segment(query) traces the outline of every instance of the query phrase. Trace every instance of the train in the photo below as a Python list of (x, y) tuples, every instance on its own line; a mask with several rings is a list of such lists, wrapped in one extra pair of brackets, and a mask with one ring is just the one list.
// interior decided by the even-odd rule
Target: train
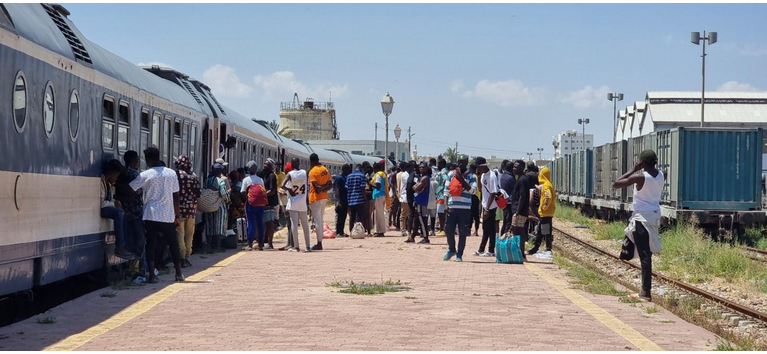
[(269, 157), (282, 165), (294, 158), (299, 158), (303, 166), (309, 166), (309, 155), (315, 152), (333, 175), (340, 174), (343, 164), (377, 163), (382, 158), (354, 155), (344, 151), (320, 149), (279, 135), (264, 122), (251, 119), (220, 103), (207, 85), (173, 69), (158, 66), (140, 67), (88, 40), (69, 18), (70, 12), (59, 4), (0, 4), (0, 85), (7, 88), (0, 91), (0, 127), (2, 131), (0, 165), (0, 295), (17, 294), (83, 274), (106, 269), (125, 262), (114, 256), (114, 235), (111, 221), (100, 217), (99, 183), (103, 163), (113, 158), (120, 159), (127, 150), (141, 151), (150, 146), (159, 147), (163, 161), (171, 167), (173, 159), (182, 154), (189, 156), (198, 175), (204, 177), (215, 158), (223, 157), (233, 167), (244, 167), (247, 161), (254, 160), (260, 165)]
[(747, 227), (765, 223), (764, 201), (764, 183), (762, 172), (764, 139), (762, 128), (694, 128), (678, 127), (602, 145), (592, 149), (556, 158), (547, 165), (552, 171), (552, 180), (560, 201), (577, 207), (586, 215), (608, 220), (625, 219), (631, 214), (633, 206), (633, 188), (614, 189), (611, 184), (628, 171), (633, 169), (641, 152), (650, 149), (654, 150), (658, 157), (658, 168), (666, 173), (666, 180), (661, 197), (662, 223), (667, 225), (680, 220), (696, 223), (716, 235), (723, 235), (726, 231), (741, 235)]

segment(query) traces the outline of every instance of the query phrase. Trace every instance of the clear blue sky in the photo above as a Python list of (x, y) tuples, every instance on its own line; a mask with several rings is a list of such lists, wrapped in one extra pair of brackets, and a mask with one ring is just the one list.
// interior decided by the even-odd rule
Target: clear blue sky
[(690, 31), (717, 30), (720, 41), (707, 49), (707, 90), (767, 90), (767, 5), (619, 4), (572, 5), (568, 4), (429, 5), (371, 4), (356, 5), (178, 4), (67, 4), (72, 20), (89, 39), (135, 63), (164, 63), (210, 85), (220, 101), (245, 115), (267, 120), (278, 119), (279, 101), (290, 101), (294, 91), (324, 102), (332, 90), (342, 139), (373, 139), (375, 121), (380, 124), (379, 138), (383, 140), (383, 118), (379, 102), (388, 90), (397, 101), (389, 125), (412, 126), (419, 153), (440, 153), (457, 142), (462, 153), (524, 158), (524, 152), (545, 148), (544, 157), (552, 154), (551, 136), (567, 129), (579, 129), (577, 118), (591, 118), (586, 132), (596, 134), (597, 145), (612, 139), (612, 104), (604, 97), (609, 90), (626, 94), (618, 109), (644, 98), (647, 91), (670, 90), (700, 90), (701, 47), (689, 43)]

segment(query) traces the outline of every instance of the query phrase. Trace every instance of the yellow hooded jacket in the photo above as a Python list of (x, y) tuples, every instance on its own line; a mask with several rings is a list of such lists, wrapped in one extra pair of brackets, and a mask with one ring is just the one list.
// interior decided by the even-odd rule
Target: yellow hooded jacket
[(550, 180), (551, 172), (546, 166), (540, 172), (538, 176), (539, 184), (541, 184), (540, 200), (539, 213), (540, 217), (553, 217), (556, 209), (556, 193), (553, 185)]

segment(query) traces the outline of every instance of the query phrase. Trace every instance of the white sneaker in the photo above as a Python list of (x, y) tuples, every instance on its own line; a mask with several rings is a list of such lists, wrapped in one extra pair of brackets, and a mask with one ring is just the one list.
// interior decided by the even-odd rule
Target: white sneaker
[(488, 256), (491, 257), (495, 257), (496, 256), (495, 253), (492, 253), (488, 252)]
[(291, 252), (298, 252), (298, 249), (292, 248), (290, 248), (286, 251)]
[(472, 254), (475, 256), (481, 256), (484, 254), (479, 252), (480, 251), (476, 251)]
[(312, 252), (312, 251), (310, 247), (307, 247), (304, 252)]
[(489, 252), (485, 252), (480, 255), (482, 257), (490, 257), (491, 255), (491, 253)]

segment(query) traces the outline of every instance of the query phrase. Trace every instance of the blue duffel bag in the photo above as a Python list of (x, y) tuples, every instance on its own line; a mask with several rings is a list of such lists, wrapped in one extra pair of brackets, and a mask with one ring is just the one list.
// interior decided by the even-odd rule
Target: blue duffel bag
[(521, 239), (520, 235), (512, 235), (508, 233), (496, 239), (496, 263), (518, 264), (522, 264), (524, 259), (520, 246)]

